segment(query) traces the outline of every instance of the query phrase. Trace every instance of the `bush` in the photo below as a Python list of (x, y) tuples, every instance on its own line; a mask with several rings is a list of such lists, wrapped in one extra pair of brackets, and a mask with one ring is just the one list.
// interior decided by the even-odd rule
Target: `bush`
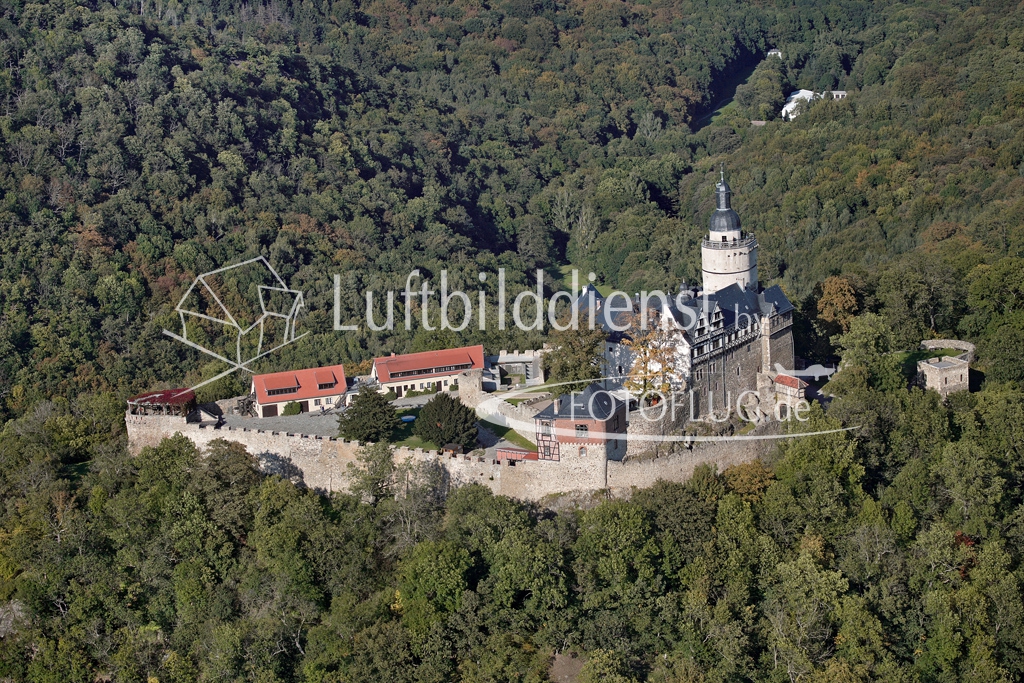
[(397, 395), (394, 390), (390, 390), (383, 395), (386, 401), (393, 401), (397, 399)]
[(284, 416), (290, 416), (297, 415), (301, 413), (301, 405), (297, 402), (289, 402), (284, 408), (281, 414)]

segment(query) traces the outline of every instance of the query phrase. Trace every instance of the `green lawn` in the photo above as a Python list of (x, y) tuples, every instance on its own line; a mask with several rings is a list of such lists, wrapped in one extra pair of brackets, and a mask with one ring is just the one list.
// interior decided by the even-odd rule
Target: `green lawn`
[(908, 377), (913, 377), (917, 372), (917, 363), (920, 361), (943, 356), (957, 356), (963, 353), (963, 350), (951, 349), (941, 349), (931, 350), (917, 349), (912, 351), (900, 352), (894, 355), (899, 358), (902, 365), (903, 374)]
[(734, 101), (730, 100), (727, 104), (714, 112), (709, 120), (711, 124), (721, 123), (723, 119), (736, 115), (738, 112), (738, 107)]
[[(572, 282), (572, 269), (578, 270), (577, 283), (580, 290), (590, 282), (587, 278), (589, 271), (570, 264), (559, 268), (562, 278), (561, 286), (564, 291), (571, 292)], [(606, 297), (610, 295), (614, 289), (611, 285), (595, 285), (598, 291), (602, 296)]]
[(521, 448), (533, 451), (537, 451), (537, 446), (533, 443), (519, 434), (509, 427), (503, 426), (496, 423), (485, 420), (480, 420), (480, 424), (490, 430), (497, 436), (508, 441)]
[[(413, 434), (413, 428), (414, 422), (408, 423), (403, 422), (392, 434), (391, 443), (397, 447), (420, 448), (427, 450), (439, 450), (438, 446), (419, 437)], [(419, 407), (400, 409), (397, 412), (400, 418), (406, 415), (411, 415), (418, 416), (420, 409)]]

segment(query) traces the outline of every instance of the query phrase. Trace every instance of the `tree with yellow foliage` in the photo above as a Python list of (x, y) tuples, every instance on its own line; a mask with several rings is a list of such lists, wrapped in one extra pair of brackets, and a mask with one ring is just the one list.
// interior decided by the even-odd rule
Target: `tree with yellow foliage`
[(858, 309), (858, 305), (854, 289), (848, 279), (838, 276), (829, 276), (822, 284), (822, 293), (817, 303), (818, 317), (823, 321), (839, 325), (844, 333), (849, 331), (850, 321)]
[(658, 392), (666, 395), (671, 389), (675, 360), (675, 345), (669, 325), (659, 324), (656, 317), (649, 317), (647, 325), (642, 325), (639, 313), (630, 326), (632, 336), (624, 341), (633, 353), (633, 362), (627, 378), (624, 383), (626, 389), (640, 396), (648, 395)]

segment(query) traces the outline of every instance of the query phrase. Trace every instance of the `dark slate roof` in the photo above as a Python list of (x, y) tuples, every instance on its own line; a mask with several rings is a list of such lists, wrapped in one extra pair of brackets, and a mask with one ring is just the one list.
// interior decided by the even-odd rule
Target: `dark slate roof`
[(582, 289), (578, 298), (573, 303), (573, 307), (578, 309), (579, 323), (583, 328), (589, 324), (589, 309), (592, 304), (597, 307), (595, 314), (595, 323), (603, 329), (609, 341), (618, 342), (629, 337), (628, 329), (623, 332), (612, 328), (613, 322), (618, 328), (629, 327), (636, 309), (631, 299), (629, 301), (631, 307), (630, 311), (618, 310), (626, 306), (622, 296), (615, 296), (613, 302), (615, 310), (614, 314), (607, 304), (606, 298), (592, 285), (588, 285)]
[(737, 230), (741, 230), (741, 221), (736, 211), (730, 208), (725, 210), (720, 209), (712, 213), (709, 224), (709, 232), (725, 232)]
[[(668, 311), (683, 328), (687, 323), (700, 318), (702, 311), (710, 321), (716, 310), (721, 310), (726, 328), (736, 326), (738, 317), (745, 326), (747, 320), (759, 316), (780, 315), (791, 311), (795, 308), (777, 284), (759, 293), (734, 284), (710, 294), (697, 296), (677, 304), (675, 295), (669, 296)], [(632, 312), (616, 312), (613, 317), (606, 304), (606, 299), (591, 285), (587, 286), (573, 305), (579, 307), (579, 321), (581, 325), (587, 324), (591, 302), (598, 307), (594, 321), (604, 329), (609, 341), (618, 342), (630, 338), (629, 330), (619, 332), (612, 329), (610, 322), (616, 322), (620, 327), (630, 324)], [(659, 298), (650, 298), (649, 305), (656, 310), (662, 309)], [(616, 297), (615, 304), (622, 305), (621, 297)], [(685, 314), (681, 308), (690, 309)]]
[[(688, 322), (699, 318), (702, 312), (710, 320), (717, 309), (722, 311), (725, 328), (736, 326), (738, 317), (745, 326), (748, 319), (742, 316), (746, 315), (753, 319), (756, 315), (767, 316), (773, 313), (780, 314), (793, 310), (793, 306), (777, 284), (760, 293), (742, 287), (735, 283), (712, 294), (698, 296), (681, 303), (681, 307), (677, 306), (674, 298), (670, 306), (670, 312), (680, 325), (685, 326)], [(685, 314), (680, 308), (687, 308), (690, 312)]]
[(539, 419), (584, 419), (605, 420), (611, 417), (622, 403), (605, 390), (595, 383), (588, 386), (585, 390), (574, 395), (561, 395), (557, 401), (558, 409), (556, 414), (555, 401), (535, 416)]
[(710, 216), (710, 232), (722, 232), (742, 229), (738, 214), (731, 207), (731, 189), (725, 180), (724, 171), (720, 182), (716, 184), (716, 211)]
[(794, 306), (778, 285), (774, 285), (760, 293), (759, 298), (761, 309), (764, 314), (768, 314), (771, 310), (771, 306), (774, 305), (776, 314), (782, 314), (794, 310)]

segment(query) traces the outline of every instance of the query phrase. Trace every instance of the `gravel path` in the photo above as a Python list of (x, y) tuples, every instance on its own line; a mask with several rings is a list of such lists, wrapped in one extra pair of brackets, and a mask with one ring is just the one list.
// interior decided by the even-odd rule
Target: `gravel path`
[(231, 427), (245, 427), (251, 429), (261, 429), (271, 431), (288, 432), (324, 436), (338, 436), (337, 412), (332, 411), (322, 414), (318, 412), (305, 413), (293, 416), (282, 416), (263, 418), (257, 418), (234, 415), (224, 415), (224, 422)]

